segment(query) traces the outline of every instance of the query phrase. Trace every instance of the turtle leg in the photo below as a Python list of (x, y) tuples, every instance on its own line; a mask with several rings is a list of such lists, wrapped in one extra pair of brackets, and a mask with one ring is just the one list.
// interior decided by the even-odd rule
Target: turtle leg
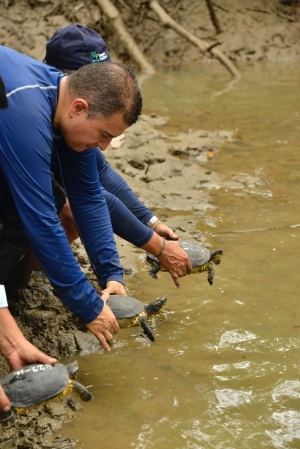
[(141, 326), (143, 330), (145, 335), (153, 342), (155, 341), (155, 338), (151, 329), (147, 321), (147, 317), (144, 313), (143, 315), (139, 316), (139, 320), (140, 326)]
[(9, 423), (14, 423), (16, 415), (14, 407), (11, 407), (11, 409), (9, 411), (5, 412), (0, 408), (0, 423), (5, 425)]
[(76, 380), (72, 380), (71, 382), (72, 390), (76, 392), (83, 401), (87, 402), (93, 399), (93, 395), (87, 388), (77, 381)]
[(213, 283), (214, 275), (214, 271), (213, 267), (209, 264), (207, 268), (208, 274), (208, 282), (211, 286)]
[(157, 300), (152, 302), (145, 306), (145, 309), (144, 309), (148, 317), (148, 318), (155, 314), (159, 313), (160, 311), (164, 306), (167, 300), (166, 296), (158, 299)]
[(161, 267), (160, 263), (157, 261), (152, 261), (153, 266), (152, 266), (148, 272), (148, 274), (152, 276), (155, 279), (157, 279), (157, 273), (160, 271)]

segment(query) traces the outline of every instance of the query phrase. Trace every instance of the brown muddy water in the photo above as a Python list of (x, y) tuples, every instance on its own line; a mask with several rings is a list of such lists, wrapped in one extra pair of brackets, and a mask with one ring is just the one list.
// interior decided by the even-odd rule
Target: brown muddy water
[(76, 357), (80, 365), (80, 381), (90, 386), (96, 398), (76, 414), (75, 420), (64, 426), (60, 432), (78, 440), (76, 448), (93, 449), (213, 449), (300, 448), (300, 308), (299, 304), (300, 234), (299, 196), (300, 72), (299, 67), (253, 66), (242, 69), (242, 80), (236, 83), (229, 82), (226, 71), (207, 68), (177, 73), (166, 73), (157, 78), (142, 81), (145, 101), (145, 113), (155, 112), (171, 118), (164, 132), (174, 133), (200, 129), (212, 131), (223, 129), (236, 132), (233, 141), (226, 144), (207, 165), (208, 169), (219, 172), (228, 181), (238, 180), (243, 183), (243, 189), (221, 188), (209, 192), (216, 209), (206, 214), (190, 211), (193, 218), (198, 217), (197, 225), (213, 248), (223, 248), (224, 254), (221, 265), (217, 268), (213, 286), (208, 285), (204, 274), (192, 275), (182, 279), (182, 289), (176, 290), (168, 274), (162, 273), (157, 281), (150, 278), (145, 268), (127, 281), (132, 294), (142, 299), (144, 294), (169, 297), (166, 310), (153, 324), (157, 340), (154, 344), (140, 336), (138, 328), (122, 329), (117, 335), (111, 352)]

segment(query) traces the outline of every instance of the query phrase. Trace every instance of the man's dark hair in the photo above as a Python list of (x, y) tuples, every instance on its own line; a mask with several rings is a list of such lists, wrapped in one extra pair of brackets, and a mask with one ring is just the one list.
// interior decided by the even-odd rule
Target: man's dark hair
[(67, 81), (67, 92), (73, 98), (83, 98), (88, 102), (90, 109), (88, 118), (96, 118), (100, 113), (106, 118), (110, 117), (113, 113), (121, 112), (126, 125), (130, 126), (136, 122), (142, 110), (142, 96), (140, 87), (136, 76), (132, 70), (126, 66), (122, 64), (110, 62), (94, 63), (83, 66), (75, 72), (69, 75)]

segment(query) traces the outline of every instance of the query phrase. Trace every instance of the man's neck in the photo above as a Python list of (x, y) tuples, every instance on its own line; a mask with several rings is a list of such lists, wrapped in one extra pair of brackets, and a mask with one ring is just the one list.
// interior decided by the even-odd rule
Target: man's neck
[(53, 124), (54, 128), (60, 129), (61, 122), (63, 113), (64, 110), (65, 112), (66, 100), (66, 84), (67, 76), (66, 76), (61, 79), (59, 93), (58, 102), (55, 113), (54, 118)]

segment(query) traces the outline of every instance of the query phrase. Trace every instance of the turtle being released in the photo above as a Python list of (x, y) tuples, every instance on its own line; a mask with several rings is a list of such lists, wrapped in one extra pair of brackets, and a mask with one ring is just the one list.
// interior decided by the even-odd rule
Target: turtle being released
[(20, 412), (31, 407), (43, 404), (56, 397), (61, 397), (73, 391), (77, 393), (83, 401), (90, 401), (93, 397), (92, 393), (87, 390), (84, 386), (74, 379), (78, 371), (78, 362), (75, 361), (67, 365), (56, 363), (55, 365), (41, 364), (36, 364), (28, 365), (18, 370), (13, 371), (1, 378), (0, 382), (11, 403), (11, 408), (7, 413), (0, 409), (0, 423), (14, 422), (16, 412)]
[(121, 328), (122, 327), (141, 325), (144, 333), (151, 341), (155, 341), (153, 333), (149, 325), (151, 321), (151, 317), (156, 314), (158, 314), (166, 303), (167, 299), (166, 297), (160, 298), (146, 305), (140, 301), (130, 296), (116, 295), (111, 295), (107, 303), (114, 314)]
[[(196, 243), (183, 240), (179, 240), (178, 243), (188, 255), (190, 259), (192, 267), (191, 273), (198, 273), (206, 271), (208, 272), (208, 284), (213, 285), (214, 271), (212, 264), (213, 263), (217, 265), (221, 262), (221, 257), (223, 254), (223, 250), (220, 249), (213, 252), (206, 248)], [(159, 270), (166, 271), (161, 265), (157, 257), (154, 256), (147, 252), (146, 260), (152, 267), (148, 272), (153, 278), (157, 279), (157, 274)]]

